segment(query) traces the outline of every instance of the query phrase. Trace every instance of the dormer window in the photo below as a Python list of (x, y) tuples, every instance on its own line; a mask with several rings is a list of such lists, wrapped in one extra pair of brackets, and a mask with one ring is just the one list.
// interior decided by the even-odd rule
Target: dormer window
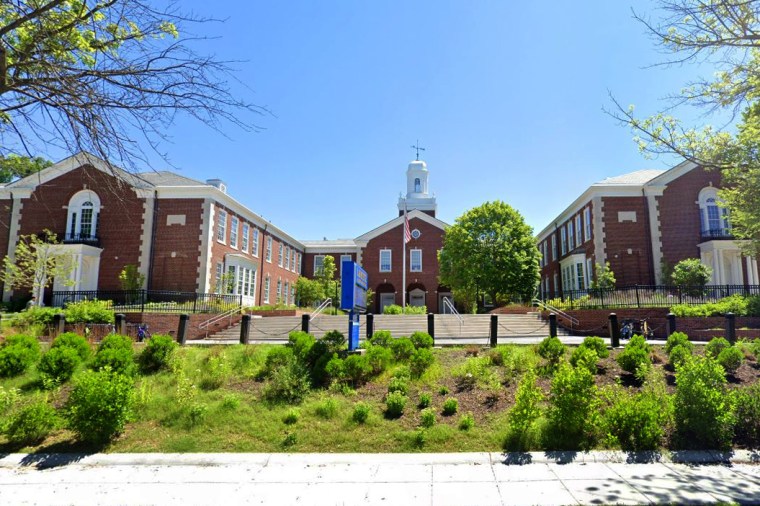
[(708, 239), (727, 237), (731, 235), (728, 209), (722, 206), (722, 202), (717, 195), (717, 189), (713, 187), (708, 187), (700, 191), (699, 197), (700, 219), (701, 223), (702, 237)]
[(70, 199), (68, 207), (68, 216), (65, 240), (77, 240), (96, 239), (98, 230), (98, 224), (101, 205), (99, 197), (93, 192), (89, 190), (85, 190), (77, 193)]

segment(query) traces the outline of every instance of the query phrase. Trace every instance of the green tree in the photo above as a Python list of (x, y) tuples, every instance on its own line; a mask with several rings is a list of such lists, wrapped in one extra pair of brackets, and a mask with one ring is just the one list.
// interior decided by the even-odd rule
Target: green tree
[(330, 255), (324, 255), (322, 266), (315, 274), (315, 279), (321, 284), (323, 291), (323, 298), (328, 297), (333, 298), (333, 306), (336, 311), (340, 303), (340, 280), (335, 280), (336, 267), (334, 258)]
[(5, 157), (0, 156), (0, 183), (8, 183), (15, 179), (22, 178), (36, 173), (53, 164), (49, 160), (39, 157), (33, 158), (11, 154)]
[(532, 296), (539, 279), (539, 254), (531, 228), (525, 222), (521, 214), (504, 202), (496, 201), (486, 203), (463, 214), (445, 231), (443, 248), (439, 253), (440, 283), (450, 287), (457, 299), (465, 304), (475, 300), (479, 292), (485, 293), (498, 305), (514, 299), (526, 300)]
[(15, 249), (13, 256), (6, 256), (3, 260), (3, 269), (0, 273), (0, 280), (5, 284), (6, 288), (27, 288), (41, 302), (45, 288), (51, 285), (56, 278), (64, 284), (71, 284), (70, 276), (74, 267), (71, 256), (64, 253), (57, 245), (57, 235), (47, 230), (42, 237), (35, 234), (20, 237)]
[(635, 116), (633, 106), (625, 108), (613, 99), (616, 109), (612, 115), (631, 127), (641, 150), (649, 154), (676, 154), (707, 169), (721, 171), (723, 187), (719, 194), (730, 211), (733, 235), (746, 241), (744, 246), (749, 254), (760, 254), (760, 164), (760, 37), (760, 2), (740, 0), (659, 0), (657, 4), (664, 16), (651, 21), (641, 16), (636, 16), (672, 57), (666, 63), (682, 64), (696, 62), (715, 66), (711, 77), (690, 83), (674, 98), (675, 106), (688, 105), (705, 108), (710, 112), (728, 112), (732, 118), (738, 118), (734, 128), (692, 127), (684, 124), (669, 112), (642, 119)]
[[(167, 128), (180, 112), (218, 129), (227, 122), (247, 130), (255, 128), (245, 113), (261, 113), (265, 111), (236, 97), (231, 90), (230, 66), (215, 57), (198, 53), (194, 48), (199, 25), (213, 20), (181, 12), (174, 2), (159, 4), (142, 0), (18, 0), (0, 5), (0, 134), (3, 138), (0, 155), (40, 151), (52, 145), (70, 152), (89, 151), (105, 159), (116, 159), (127, 164), (146, 159), (140, 146), (145, 145), (155, 149), (165, 137)], [(137, 142), (139, 133), (145, 142)]]
[(699, 259), (693, 258), (685, 259), (677, 263), (674, 267), (671, 276), (672, 283), (679, 286), (693, 287), (697, 295), (702, 292), (702, 288), (709, 282), (712, 272), (709, 267), (701, 263)]
[(139, 272), (136, 265), (132, 264), (126, 264), (119, 275), (119, 279), (122, 289), (123, 290), (128, 291), (141, 290), (144, 286), (145, 280), (145, 276)]
[(300, 275), (296, 283), (296, 291), (300, 306), (304, 307), (309, 306), (325, 298), (324, 286), (318, 280), (311, 280)]
[(611, 269), (610, 263), (606, 262), (603, 266), (600, 264), (595, 264), (595, 277), (591, 283), (591, 289), (615, 289), (616, 279), (614, 273)]

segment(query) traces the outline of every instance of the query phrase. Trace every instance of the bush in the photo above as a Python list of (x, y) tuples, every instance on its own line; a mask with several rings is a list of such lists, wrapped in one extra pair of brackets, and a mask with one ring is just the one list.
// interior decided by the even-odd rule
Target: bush
[(105, 443), (121, 432), (131, 415), (135, 396), (133, 382), (131, 378), (111, 371), (107, 368), (97, 371), (88, 371), (78, 377), (70, 394), (67, 405), (67, 420), (70, 427), (81, 440), (94, 443)]
[(347, 376), (345, 364), (345, 361), (336, 354), (334, 354), (332, 358), (327, 363), (325, 367), (325, 371), (330, 380), (337, 382), (342, 382), (346, 380)]
[(413, 344), (415, 348), (419, 349), (422, 348), (432, 348), (434, 344), (434, 339), (427, 333), (418, 331), (411, 334), (409, 338)]
[(723, 368), (711, 357), (694, 356), (683, 364), (676, 373), (676, 390), (674, 403), (675, 407), (674, 411), (676, 432), (676, 438), (681, 448), (705, 449), (726, 449), (730, 447), (733, 434), (733, 415), (726, 389), (726, 381)]
[(548, 361), (551, 368), (555, 368), (559, 363), (565, 352), (565, 347), (557, 337), (546, 337), (539, 345), (537, 350), (540, 356)]
[(665, 347), (665, 353), (669, 356), (674, 348), (680, 345), (686, 348), (691, 352), (693, 351), (693, 344), (689, 341), (688, 337), (685, 333), (679, 332), (673, 332), (667, 339)]
[(623, 451), (650, 451), (657, 450), (660, 446), (665, 432), (667, 415), (662, 409), (661, 401), (650, 394), (642, 393), (631, 395), (624, 392), (620, 392), (605, 413), (605, 421), (608, 433), (612, 435)]
[(406, 396), (408, 393), (408, 385), (406, 380), (398, 377), (393, 377), (395, 378), (391, 378), (388, 388), (389, 393), (395, 392), (399, 392)]
[(51, 349), (53, 348), (66, 347), (74, 349), (77, 353), (81, 361), (85, 361), (89, 359), (91, 354), (91, 349), (89, 343), (84, 337), (72, 332), (66, 332), (57, 336), (52, 342)]
[(438, 391), (439, 395), (444, 396), (448, 394), (449, 393), (449, 389), (448, 387), (444, 385), (445, 386), (441, 386)]
[(288, 364), (272, 371), (268, 382), (264, 389), (264, 397), (271, 401), (277, 402), (296, 403), (300, 403), (308, 394), (310, 390), (310, 382), (308, 374), (304, 367), (298, 363), (293, 361)]
[(760, 383), (755, 383), (748, 387), (737, 390), (735, 395), (736, 417), (735, 432), (736, 430), (736, 442), (749, 448), (758, 448), (760, 445)]
[(295, 409), (290, 409), (283, 418), (283, 422), (287, 425), (292, 425), (298, 422), (300, 416), (300, 412)]
[(717, 358), (724, 349), (731, 347), (729, 341), (722, 337), (718, 337), (710, 340), (705, 347), (705, 353), (713, 358)]
[(465, 362), (453, 368), (451, 373), (457, 384), (457, 387), (461, 390), (470, 390), (477, 386), (483, 389), (492, 390), (498, 390), (500, 386), (499, 378), (494, 369), (490, 365), (490, 359), (487, 357), (473, 357), (467, 359)]
[(336, 400), (331, 397), (323, 399), (317, 403), (315, 410), (316, 415), (324, 419), (330, 419), (334, 418), (337, 413), (338, 408), (338, 404)]
[(394, 304), (383, 307), (383, 314), (388, 315), (399, 315), (403, 314), (418, 315), (423, 315), (427, 314), (427, 310), (426, 306), (410, 306), (408, 305), (404, 308), (395, 304)]
[(26, 446), (38, 443), (44, 440), (57, 425), (58, 419), (55, 409), (43, 401), (38, 401), (25, 406), (16, 412), (10, 417), (9, 422), (5, 430), (5, 434), (10, 442)]
[(372, 374), (379, 374), (388, 368), (393, 359), (393, 353), (387, 348), (381, 346), (377, 346), (369, 344), (366, 349), (365, 356), (371, 368)]
[(701, 294), (701, 288), (705, 286), (709, 280), (711, 275), (711, 269), (696, 258), (688, 258), (680, 261), (675, 265), (671, 276), (671, 280), (675, 285), (688, 287), (694, 291), (688, 293), (695, 295)]
[(0, 377), (14, 377), (22, 374), (40, 359), (40, 345), (36, 338), (26, 335), (21, 334), (17, 335), (9, 336), (0, 348)]
[(747, 306), (747, 311), (746, 316), (752, 316), (756, 317), (760, 316), (760, 295), (755, 295), (746, 298)]
[(359, 402), (355, 404), (352, 415), (352, 419), (356, 422), (362, 424), (366, 422), (368, 418), (370, 411), (370, 405), (364, 402)]
[(336, 330), (333, 330), (326, 332), (321, 341), (327, 346), (327, 350), (330, 354), (339, 352), (347, 347), (347, 341), (344, 335), (340, 331)]
[(386, 415), (390, 418), (397, 418), (402, 415), (407, 402), (407, 397), (402, 393), (398, 391), (392, 391), (386, 395)]
[(603, 339), (598, 337), (586, 337), (580, 346), (582, 347), (591, 349), (595, 351), (598, 358), (608, 358), (610, 353)]
[(72, 377), (76, 369), (80, 362), (80, 357), (76, 349), (62, 346), (52, 348), (42, 356), (38, 367), (43, 379), (52, 384), (59, 384), (68, 380)]
[(221, 387), (226, 381), (230, 374), (230, 369), (224, 355), (220, 354), (211, 353), (202, 361), (200, 370), (201, 376), (199, 383), (200, 388), (204, 390), (215, 390)]
[(434, 408), (427, 408), (423, 409), (420, 415), (420, 425), (425, 428), (429, 428), (434, 426), (436, 422), (436, 414)]
[(461, 417), (459, 421), (458, 426), (459, 430), (465, 431), (469, 431), (474, 426), (475, 422), (473, 414), (470, 411)]
[(355, 385), (363, 383), (371, 376), (373, 369), (366, 355), (352, 354), (345, 358), (344, 363), (346, 377)]
[(599, 399), (593, 376), (586, 368), (573, 368), (566, 364), (562, 364), (553, 378), (551, 386), (550, 404), (548, 412), (549, 427), (546, 434), (547, 438), (546, 444), (550, 449), (569, 450), (585, 449), (593, 446), (599, 425), (598, 414)]
[(685, 361), (689, 359), (692, 355), (692, 349), (682, 344), (678, 344), (670, 350), (669, 359), (669, 363), (676, 369), (682, 366)]
[(595, 349), (583, 346), (580, 346), (573, 351), (569, 362), (575, 367), (582, 367), (588, 369), (593, 374), (597, 374), (597, 364), (599, 357), (598, 357)]
[(296, 359), (304, 364), (308, 363), (311, 350), (317, 340), (311, 334), (301, 331), (291, 331), (288, 337), (288, 346), (291, 348)]
[(418, 407), (421, 409), (430, 407), (431, 405), (432, 398), (430, 394), (428, 393), (421, 393), (419, 397)]
[(625, 346), (624, 350), (617, 356), (617, 362), (623, 370), (633, 374), (641, 373), (639, 372), (651, 366), (650, 353), (650, 347), (642, 336), (638, 335), (634, 335)]
[(91, 366), (96, 371), (102, 370), (107, 367), (115, 373), (131, 375), (135, 372), (135, 361), (131, 338), (124, 336), (112, 334), (105, 337), (99, 346)]
[(385, 347), (389, 347), (393, 339), (390, 331), (386, 330), (378, 330), (373, 333), (371, 338), (369, 339), (372, 345)]
[(287, 367), (293, 363), (295, 359), (293, 348), (282, 346), (271, 347), (266, 356), (263, 372), (265, 376), (269, 377), (278, 369), (285, 367)]
[(530, 449), (530, 433), (532, 425), (541, 416), (540, 404), (544, 397), (541, 389), (537, 386), (535, 373), (531, 370), (524, 375), (518, 386), (515, 397), (515, 403), (509, 412), (508, 425), (508, 440), (506, 445), (508, 450), (523, 451)]
[(457, 413), (458, 409), (458, 399), (451, 397), (444, 401), (443, 406), (442, 413), (446, 416), (450, 416)]
[(738, 316), (750, 316), (755, 309), (754, 302), (750, 296), (749, 298), (737, 294), (721, 299), (715, 302), (700, 304), (682, 304), (674, 305), (670, 310), (678, 317), (697, 317), (720, 316), (724, 315), (729, 312), (736, 314)]
[(744, 355), (740, 349), (734, 346), (730, 346), (721, 350), (717, 357), (717, 361), (727, 373), (734, 374), (741, 365), (744, 359)]
[(115, 315), (110, 301), (88, 300), (83, 301), (68, 303), (64, 311), (65, 318), (67, 323), (81, 323), (112, 324), (115, 322)]
[(178, 345), (169, 335), (153, 335), (147, 342), (144, 349), (138, 358), (140, 369), (143, 373), (153, 373), (162, 370), (168, 370)]
[(418, 378), (434, 363), (435, 359), (431, 349), (427, 348), (418, 348), (413, 354), (410, 359), (410, 370), (413, 376)]
[(396, 361), (401, 361), (408, 360), (412, 356), (415, 351), (415, 347), (411, 339), (404, 337), (393, 339), (390, 343), (390, 348)]

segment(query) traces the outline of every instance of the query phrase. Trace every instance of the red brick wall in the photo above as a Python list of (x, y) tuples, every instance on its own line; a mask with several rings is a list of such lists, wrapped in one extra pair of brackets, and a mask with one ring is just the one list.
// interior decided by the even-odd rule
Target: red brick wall
[(318, 255), (332, 256), (335, 262), (336, 270), (335, 277), (340, 278), (341, 274), (340, 270), (341, 268), (340, 259), (342, 255), (350, 255), (352, 260), (356, 262), (356, 253), (346, 252), (344, 253), (307, 253), (304, 255), (303, 266), (303, 276), (310, 278), (314, 278), (314, 257)]
[[(411, 218), (410, 223), (410, 229), (419, 229), (421, 233), (420, 239), (413, 239), (407, 245), (407, 273), (406, 277), (407, 287), (414, 284), (422, 285), (427, 292), (426, 297), (426, 305), (429, 312), (439, 312), (438, 303), (438, 269), (437, 252), (442, 248), (444, 231), (418, 218)], [(374, 303), (375, 308), (367, 309), (373, 312), (379, 312), (379, 306), (378, 285), (386, 283), (392, 284), (396, 292), (396, 303), (401, 305), (402, 283), (402, 260), (403, 252), (402, 248), (403, 240), (402, 231), (403, 223), (371, 240), (363, 251), (362, 256), (362, 264), (368, 275), (370, 288), (375, 292)], [(392, 249), (392, 272), (379, 272), (379, 253), (381, 249)], [(422, 249), (422, 264), (423, 272), (409, 272), (410, 260), (408, 251), (412, 249)]]
[[(654, 284), (653, 272), (649, 248), (650, 238), (647, 217), (648, 212), (646, 198), (642, 197), (603, 197), (604, 228), (606, 257), (614, 273), (618, 286), (641, 284)], [(619, 222), (618, 212), (636, 212), (636, 222), (627, 221)]]
[(0, 260), (7, 254), (8, 248), (8, 242), (10, 230), (10, 225), (13, 203), (11, 199), (0, 199)]
[[(197, 286), (197, 278), (200, 265), (200, 243), (201, 225), (203, 217), (203, 199), (159, 199), (156, 216), (152, 274), (151, 279), (151, 289), (160, 290), (194, 291), (203, 289)], [(167, 225), (167, 219), (168, 215), (185, 215), (185, 225), (177, 224)]]
[[(126, 313), (126, 319), (127, 323), (134, 324), (144, 323), (148, 325), (148, 329), (151, 334), (166, 334), (176, 337), (179, 323), (179, 314), (151, 313)], [(203, 313), (205, 314), (190, 314), (188, 324), (187, 339), (200, 339), (205, 337), (207, 333), (205, 329), (200, 329), (199, 325), (213, 317), (214, 315)], [(232, 326), (241, 320), (242, 315), (235, 315), (231, 318), (225, 318), (217, 324), (211, 325), (208, 330), (209, 335), (229, 327), (231, 322)]]
[[(573, 214), (569, 219), (561, 223), (557, 223), (557, 228), (542, 241), (546, 243), (547, 263), (541, 269), (541, 280), (549, 278), (549, 295), (552, 297), (557, 296), (561, 293), (562, 281), (562, 275), (560, 267), (560, 261), (571, 254), (576, 254), (580, 253), (585, 254), (586, 258), (591, 258), (594, 263), (596, 262), (594, 251), (594, 236), (593, 225), (591, 228), (591, 234), (588, 240), (585, 240), (584, 225), (584, 209), (590, 209), (590, 216), (593, 221), (593, 204), (590, 200), (578, 212)], [(577, 238), (579, 231), (582, 235), (583, 241), (580, 247), (568, 247), (565, 254), (562, 254), (561, 237), (560, 229), (564, 227), (566, 229), (568, 221), (572, 220), (574, 229), (574, 244), (577, 244)], [(556, 236), (557, 254), (558, 256), (556, 260), (552, 261), (552, 236)], [(575, 230), (576, 226), (575, 220), (577, 216), (581, 216), (581, 231)], [(557, 274), (557, 286), (554, 285), (554, 275)]]

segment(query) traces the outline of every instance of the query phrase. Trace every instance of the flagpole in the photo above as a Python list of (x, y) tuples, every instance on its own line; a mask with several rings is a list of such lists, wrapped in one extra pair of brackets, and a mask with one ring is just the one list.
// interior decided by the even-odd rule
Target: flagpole
[(405, 313), (406, 299), (406, 232), (407, 212), (406, 197), (404, 200), (404, 222), (402, 227), (402, 237), (403, 259), (402, 282), (402, 305), (403, 313)]

